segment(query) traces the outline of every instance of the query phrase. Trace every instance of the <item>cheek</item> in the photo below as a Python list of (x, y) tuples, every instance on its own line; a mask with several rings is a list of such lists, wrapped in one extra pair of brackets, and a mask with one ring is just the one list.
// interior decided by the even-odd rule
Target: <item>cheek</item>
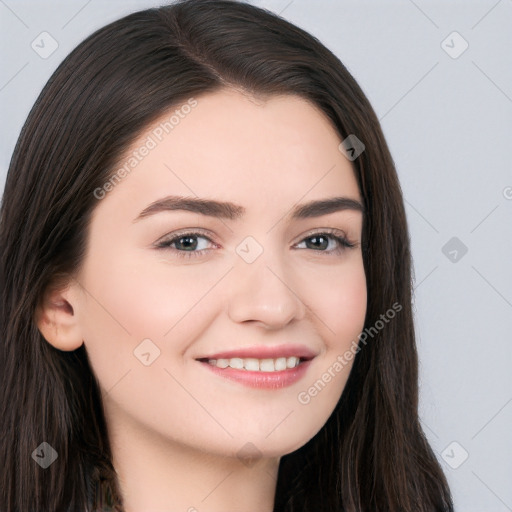
[(96, 295), (103, 311), (97, 311), (96, 304), (92, 304), (94, 318), (98, 314), (105, 317), (106, 321), (117, 323), (123, 333), (130, 334), (134, 341), (141, 337), (162, 337), (173, 325), (200, 297), (198, 287), (190, 285), (193, 271), (188, 275), (181, 270), (173, 269), (162, 262), (142, 257), (135, 251), (127, 248), (124, 255), (122, 250), (114, 256), (115, 265), (107, 265), (108, 258), (103, 255), (90, 262), (83, 275), (83, 280), (93, 291), (90, 295)]
[(223, 274), (221, 270), (207, 273), (199, 272), (197, 266), (174, 268), (160, 261), (149, 262), (135, 254), (124, 256), (120, 253), (115, 257), (116, 265), (106, 265), (105, 261), (114, 261), (104, 256), (89, 261), (80, 279), (88, 298), (81, 309), (85, 345), (94, 369), (105, 388), (139, 361), (135, 358), (139, 345), (148, 338), (155, 346), (154, 351), (167, 360), (179, 357), (202, 329), (202, 318), (206, 322), (208, 301), (203, 299)]
[(324, 323), (325, 340), (329, 350), (334, 349), (344, 351), (360, 333), (364, 326), (367, 303), (367, 297), (366, 280), (362, 261), (355, 261), (354, 263), (337, 269), (332, 272), (327, 272), (315, 279), (315, 286), (309, 286), (310, 291), (308, 304), (317, 316), (319, 321)]
[[(309, 380), (305, 383), (297, 398), (305, 418), (309, 418), (313, 429), (319, 429), (334, 409), (340, 398), (352, 368), (358, 345), (358, 338), (364, 327), (367, 304), (366, 280), (362, 260), (352, 265), (337, 269), (329, 275), (325, 275), (319, 279), (315, 279), (316, 285), (310, 295), (309, 305), (318, 319), (316, 324), (323, 337), (325, 345), (325, 353), (317, 362)], [(316, 421), (311, 420), (318, 417)]]

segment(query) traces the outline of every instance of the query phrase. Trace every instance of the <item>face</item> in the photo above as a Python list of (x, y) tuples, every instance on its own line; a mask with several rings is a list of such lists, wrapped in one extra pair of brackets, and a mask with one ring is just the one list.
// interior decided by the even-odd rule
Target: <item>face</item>
[[(263, 457), (278, 457), (298, 449), (317, 433), (330, 416), (344, 388), (353, 361), (343, 354), (353, 349), (364, 324), (367, 296), (361, 248), (362, 213), (353, 207), (361, 198), (351, 164), (338, 148), (341, 140), (323, 113), (297, 96), (275, 96), (263, 102), (231, 90), (200, 96), (169, 123), (170, 111), (140, 135), (118, 166), (120, 181), (107, 183), (92, 217), (86, 258), (76, 278), (81, 290), (75, 309), (91, 364), (103, 391), (107, 421), (131, 425), (169, 441), (211, 453), (234, 456), (249, 443)], [(349, 198), (336, 207), (298, 209), (303, 205), (334, 198)], [(176, 202), (179, 197), (229, 203), (227, 207), (204, 202), (198, 206)]]

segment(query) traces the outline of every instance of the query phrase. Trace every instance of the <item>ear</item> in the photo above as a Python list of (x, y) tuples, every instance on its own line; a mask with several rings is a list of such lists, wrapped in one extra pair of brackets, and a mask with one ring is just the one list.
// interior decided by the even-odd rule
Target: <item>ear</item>
[(76, 285), (68, 284), (63, 288), (62, 286), (58, 289), (53, 288), (46, 291), (41, 301), (36, 308), (35, 319), (39, 330), (44, 338), (52, 345), (56, 348), (63, 351), (72, 351), (80, 347), (83, 343), (83, 339), (81, 329), (76, 312), (78, 305), (78, 297)]

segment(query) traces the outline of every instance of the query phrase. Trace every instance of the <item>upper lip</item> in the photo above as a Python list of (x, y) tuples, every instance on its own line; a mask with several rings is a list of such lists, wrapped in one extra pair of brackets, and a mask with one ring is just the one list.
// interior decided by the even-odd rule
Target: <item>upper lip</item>
[(307, 347), (302, 345), (286, 344), (285, 345), (273, 346), (256, 346), (223, 351), (197, 358), (198, 359), (220, 359), (243, 358), (268, 359), (275, 359), (281, 357), (290, 357), (294, 356), (304, 360), (308, 360), (312, 359), (317, 355), (314, 351)]

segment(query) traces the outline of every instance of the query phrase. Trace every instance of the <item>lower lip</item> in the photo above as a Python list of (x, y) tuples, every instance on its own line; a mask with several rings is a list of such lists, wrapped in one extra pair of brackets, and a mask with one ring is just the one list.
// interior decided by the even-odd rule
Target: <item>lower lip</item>
[(200, 361), (200, 363), (208, 367), (213, 372), (218, 375), (237, 382), (249, 387), (263, 389), (277, 389), (292, 385), (301, 379), (307, 370), (312, 360), (308, 360), (300, 363), (297, 367), (280, 371), (267, 372), (259, 371), (240, 370), (228, 367), (226, 368), (220, 368), (205, 362)]

